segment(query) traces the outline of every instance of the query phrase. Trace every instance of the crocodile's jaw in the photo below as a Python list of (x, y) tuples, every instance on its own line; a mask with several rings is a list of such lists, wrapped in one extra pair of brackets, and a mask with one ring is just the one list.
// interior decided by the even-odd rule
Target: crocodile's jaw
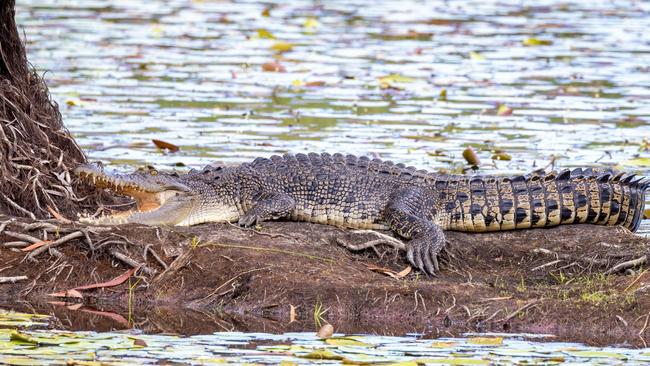
[(80, 217), (81, 222), (97, 225), (115, 225), (133, 223), (152, 225), (169, 225), (188, 226), (206, 222), (215, 222), (236, 221), (239, 217), (239, 212), (235, 204), (228, 204), (216, 198), (214, 193), (210, 194), (202, 184), (181, 181), (178, 177), (161, 173), (137, 172), (129, 174), (112, 174), (104, 171), (103, 167), (96, 165), (83, 165), (75, 170), (80, 178), (92, 183), (96, 188), (107, 188), (118, 194), (133, 198), (136, 204), (136, 208), (126, 211), (119, 211), (107, 216), (96, 217)]

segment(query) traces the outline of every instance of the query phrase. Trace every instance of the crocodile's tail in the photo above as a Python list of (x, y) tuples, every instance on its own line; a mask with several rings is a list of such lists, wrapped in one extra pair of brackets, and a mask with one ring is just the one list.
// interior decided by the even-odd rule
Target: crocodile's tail
[[(456, 195), (450, 194), (452, 190), (447, 189), (447, 210), (451, 209), (452, 214), (448, 216), (445, 225), (448, 229), (464, 231), (493, 231), (526, 228), (536, 228), (556, 226), (561, 224), (588, 223), (602, 225), (621, 225), (632, 231), (637, 230), (643, 217), (645, 202), (645, 192), (650, 185), (650, 179), (619, 172), (577, 168), (572, 170), (546, 173), (542, 171), (537, 171), (525, 176), (507, 177), (470, 177), (445, 181), (447, 188), (455, 184)], [(455, 196), (452, 203), (449, 196)]]

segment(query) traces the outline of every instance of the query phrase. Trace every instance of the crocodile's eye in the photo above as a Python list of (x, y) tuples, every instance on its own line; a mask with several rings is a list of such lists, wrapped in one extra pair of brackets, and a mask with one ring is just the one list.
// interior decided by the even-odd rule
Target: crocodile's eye
[(159, 173), (155, 170), (151, 170), (150, 173), (150, 175), (155, 176)]

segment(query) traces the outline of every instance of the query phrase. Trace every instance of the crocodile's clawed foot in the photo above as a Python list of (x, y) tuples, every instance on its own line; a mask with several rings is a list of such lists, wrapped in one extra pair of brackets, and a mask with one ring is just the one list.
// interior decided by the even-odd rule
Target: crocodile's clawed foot
[(238, 220), (238, 225), (243, 227), (248, 228), (255, 226), (258, 222), (259, 220), (258, 216), (254, 213), (250, 212), (248, 212)]
[(433, 242), (426, 240), (419, 240), (415, 239), (408, 243), (407, 248), (407, 260), (416, 268), (427, 275), (436, 276), (436, 273), (440, 271), (438, 256), (442, 249), (442, 247)]

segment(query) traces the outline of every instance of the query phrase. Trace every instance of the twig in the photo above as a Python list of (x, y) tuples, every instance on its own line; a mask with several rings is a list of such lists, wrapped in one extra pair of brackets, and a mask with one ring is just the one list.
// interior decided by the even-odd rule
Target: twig
[(144, 273), (148, 275), (153, 275), (157, 272), (140, 263), (132, 259), (124, 254), (114, 250), (110, 252), (112, 256), (126, 264), (134, 268), (140, 268), (140, 270)]
[(547, 267), (552, 266), (563, 261), (564, 260), (559, 259), (557, 260), (556, 260), (543, 264), (532, 269), (530, 270), (532, 271), (536, 271)]
[(222, 288), (239, 277), (246, 274), (258, 271), (270, 269), (270, 267), (264, 267), (262, 268), (256, 268), (246, 271), (240, 273), (236, 275), (219, 286), (215, 289), (209, 294), (198, 301), (198, 302), (202, 302), (207, 299), (213, 296)]
[(208, 242), (198, 245), (201, 247), (206, 247), (211, 246), (229, 248), (246, 249), (260, 251), (274, 252), (291, 255), (304, 257), (309, 259), (325, 261), (329, 263), (335, 263), (336, 261), (332, 259), (328, 258), (320, 257), (298, 252), (286, 250), (270, 248), (262, 247), (249, 246), (239, 245), (232, 245)]
[(7, 230), (3, 232), (5, 235), (10, 236), (14, 238), (34, 244), (37, 243), (42, 242), (43, 240), (32, 236), (27, 234), (19, 233), (13, 231)]
[(539, 298), (530, 302), (524, 305), (513, 312), (504, 318), (496, 322), (506, 322), (525, 310), (540, 302)]
[(613, 274), (625, 269), (634, 267), (645, 264), (647, 260), (647, 255), (642, 256), (642, 257), (624, 262), (618, 264), (608, 270), (603, 273), (605, 274)]
[(27, 280), (28, 278), (29, 277), (23, 275), (23, 276), (2, 277), (0, 277), (0, 284), (5, 283), (14, 283), (20, 281)]
[(15, 221), (15, 219), (13, 218), (10, 219), (5, 221), (0, 224), (0, 235), (3, 232), (7, 225)]
[(83, 236), (84, 235), (82, 231), (76, 231), (60, 238), (53, 242), (43, 246), (36, 249), (27, 256), (29, 259), (33, 259), (40, 254), (51, 248), (58, 246), (65, 243), (69, 241)]
[(31, 212), (22, 207), (12, 200), (7, 196), (4, 193), (0, 193), (5, 200), (6, 201), (13, 207), (19, 211), (29, 216), (31, 219), (36, 220), (36, 219), (35, 215)]
[(3, 247), (8, 248), (23, 248), (33, 244), (28, 242), (22, 241), (13, 241), (11, 242), (6, 242), (2, 244)]
[(143, 257), (146, 262), (147, 258), (147, 254), (148, 252), (152, 254), (152, 255), (162, 267), (166, 270), (170, 267), (159, 257), (159, 255), (151, 248), (152, 244), (148, 244), (150, 245), (145, 246)]

